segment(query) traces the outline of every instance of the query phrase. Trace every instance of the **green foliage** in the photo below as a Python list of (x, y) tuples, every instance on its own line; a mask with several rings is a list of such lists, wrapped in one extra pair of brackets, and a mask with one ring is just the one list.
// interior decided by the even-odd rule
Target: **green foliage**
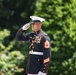
[[(50, 36), (51, 40), (51, 46), (52, 56), (49, 69), (48, 75), (76, 75), (76, 41), (76, 0), (0, 0), (0, 28), (4, 30), (0, 30), (0, 75), (25, 75), (24, 71), (23, 71), (26, 66), (23, 66), (26, 64), (28, 52), (28, 44), (27, 42), (23, 42), (15, 41), (14, 38), (17, 31), (16, 30), (24, 24), (29, 21), (29, 19), (28, 17), (34, 13), (34, 15), (40, 16), (46, 19), (46, 21), (44, 22), (42, 27), (45, 32)], [(37, 8), (35, 9), (35, 4)], [(9, 41), (12, 39), (14, 41)], [(10, 31), (6, 30), (9, 29)], [(36, 3), (37, 1), (37, 5)], [(35, 12), (33, 11), (35, 10)], [(24, 59), (25, 57), (25, 61)]]
[(52, 57), (51, 61), (48, 75), (52, 75), (50, 74), (55, 75), (76, 75), (76, 59), (75, 61), (76, 57), (75, 55), (76, 53), (76, 46), (75, 48), (76, 42), (76, 4), (75, 0), (40, 0), (37, 4), (37, 9), (36, 9), (34, 14), (45, 18), (46, 20), (47, 21), (43, 23), (43, 30), (50, 36), (51, 40), (51, 45)]
[(16, 32), (18, 29), (19, 28), (30, 20), (30, 18), (27, 18), (31, 15), (32, 15), (36, 7), (35, 5), (36, 1), (37, 0), (0, 0), (0, 26), (2, 29), (6, 29), (5, 28), (10, 30), (11, 32), (10, 36), (11, 36), (10, 40), (14, 40), (12, 39), (16, 36), (13, 36), (17, 33)]
[(67, 74), (71, 75), (75, 75), (76, 74), (75, 70), (76, 72), (76, 53), (75, 51), (73, 55), (71, 59), (70, 57), (66, 62), (65, 60), (62, 64), (64, 68), (68, 68), (66, 70), (68, 71), (64, 71), (64, 74), (69, 75)]
[(10, 42), (8, 46), (6, 46), (2, 43), (4, 39), (5, 38), (9, 36), (10, 35), (10, 31), (9, 31), (6, 29), (2, 30), (0, 32), (0, 75), (16, 75), (14, 74), (19, 73), (23, 71), (24, 69), (19, 67), (20, 65), (23, 61), (24, 60), (24, 56), (22, 55), (20, 51), (15, 51), (17, 50), (11, 51), (10, 51), (15, 43), (15, 41)]

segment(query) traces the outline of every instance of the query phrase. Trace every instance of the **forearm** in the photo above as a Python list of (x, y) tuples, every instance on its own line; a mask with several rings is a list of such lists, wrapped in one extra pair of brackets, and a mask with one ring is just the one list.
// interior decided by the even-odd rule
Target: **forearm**
[(50, 63), (50, 58), (45, 59), (47, 62), (44, 63), (44, 61), (41, 69), (41, 72), (46, 73), (48, 72), (48, 68)]
[(23, 31), (21, 27), (17, 32), (16, 35), (15, 39), (17, 40), (21, 40), (22, 38), (22, 36), (24, 32), (24, 29)]
[(42, 42), (43, 50), (43, 64), (41, 70), (43, 73), (47, 73), (48, 71), (49, 63), (50, 65), (51, 52), (50, 47), (51, 49), (50, 43), (50, 39), (46, 36), (45, 35)]

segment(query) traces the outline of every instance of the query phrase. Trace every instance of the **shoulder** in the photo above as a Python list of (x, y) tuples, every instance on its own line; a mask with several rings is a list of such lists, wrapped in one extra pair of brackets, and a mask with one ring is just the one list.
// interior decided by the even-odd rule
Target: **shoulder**
[(41, 30), (41, 34), (44, 36), (47, 35), (43, 30)]
[(43, 37), (43, 36), (47, 35), (42, 29), (38, 35)]
[(42, 39), (45, 40), (50, 40), (50, 37), (43, 31), (40, 32), (44, 35), (43, 36)]
[(45, 40), (49, 40), (50, 42), (50, 37), (48, 35), (44, 35), (43, 38)]

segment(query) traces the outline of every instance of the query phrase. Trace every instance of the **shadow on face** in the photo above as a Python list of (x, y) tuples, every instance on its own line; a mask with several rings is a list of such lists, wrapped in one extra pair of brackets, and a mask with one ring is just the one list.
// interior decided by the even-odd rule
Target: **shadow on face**
[(37, 31), (41, 29), (42, 23), (40, 22), (36, 22), (32, 24), (32, 29), (33, 31)]

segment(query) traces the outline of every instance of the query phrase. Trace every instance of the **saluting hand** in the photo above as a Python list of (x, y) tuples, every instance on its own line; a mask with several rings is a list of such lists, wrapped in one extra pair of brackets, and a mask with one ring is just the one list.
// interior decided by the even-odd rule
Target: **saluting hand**
[(30, 27), (30, 23), (26, 23), (22, 28), (22, 30), (26, 30)]

